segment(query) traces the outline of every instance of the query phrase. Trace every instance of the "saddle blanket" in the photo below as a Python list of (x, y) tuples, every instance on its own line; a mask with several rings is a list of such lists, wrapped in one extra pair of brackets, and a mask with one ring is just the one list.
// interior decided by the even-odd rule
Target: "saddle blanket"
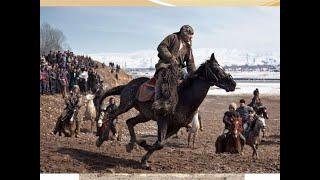
[(136, 96), (137, 100), (141, 102), (145, 102), (151, 100), (155, 99), (154, 98), (155, 92), (156, 79), (154, 77), (152, 78), (148, 81), (144, 83), (140, 86)]

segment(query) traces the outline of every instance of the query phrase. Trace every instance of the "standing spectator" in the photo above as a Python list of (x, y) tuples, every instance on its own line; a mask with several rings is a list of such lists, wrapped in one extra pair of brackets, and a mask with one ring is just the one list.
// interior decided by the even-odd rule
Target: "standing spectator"
[(46, 68), (41, 68), (40, 75), (40, 91), (41, 95), (49, 93), (48, 92), (48, 74), (46, 70), (44, 69)]
[(87, 83), (88, 91), (94, 92), (92, 90), (93, 86), (94, 76), (93, 70), (91, 67), (88, 72), (88, 81)]
[(98, 90), (100, 82), (101, 82), (101, 78), (97, 71), (95, 69), (94, 72), (94, 80), (93, 85), (94, 83), (93, 92), (96, 92)]
[(81, 93), (86, 94), (87, 90), (87, 84), (88, 74), (85, 68), (82, 68), (79, 76), (79, 84)]
[(67, 81), (67, 75), (63, 69), (60, 69), (59, 72), (58, 77), (59, 75), (60, 90), (61, 94), (62, 92), (62, 97), (64, 98), (66, 97), (66, 93), (67, 89), (66, 90), (67, 84), (68, 79)]
[(56, 94), (56, 74), (53, 68), (49, 68), (48, 75), (49, 73), (49, 81), (50, 89), (50, 93), (52, 96), (55, 92)]
[(48, 56), (47, 54), (46, 59), (50, 64), (54, 63), (52, 61), (52, 51), (50, 50)]
[(67, 65), (66, 54), (62, 54), (62, 58), (61, 56), (62, 62), (62, 68), (65, 69), (66, 69)]
[(95, 69), (91, 68), (90, 71), (89, 75), (88, 76), (88, 87), (89, 89), (87, 90), (91, 90), (92, 93), (95, 93), (97, 91), (98, 85), (100, 81), (100, 77), (98, 73), (97, 73)]
[(78, 75), (75, 68), (73, 67), (72, 67), (68, 74), (69, 76), (68, 81), (69, 79), (69, 92), (72, 88), (73, 87), (75, 86), (73, 85), (77, 85), (77, 79)]

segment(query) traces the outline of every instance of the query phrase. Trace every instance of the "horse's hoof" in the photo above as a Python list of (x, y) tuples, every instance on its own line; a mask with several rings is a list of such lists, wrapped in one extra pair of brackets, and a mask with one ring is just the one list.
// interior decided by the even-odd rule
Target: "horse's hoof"
[(99, 137), (96, 141), (96, 146), (99, 147), (102, 145), (103, 141), (101, 142), (99, 139)]
[(139, 140), (135, 141), (138, 142), (136, 143), (143, 147), (144, 146), (147, 144), (146, 141), (147, 140)]
[(129, 143), (126, 145), (126, 149), (127, 153), (131, 153), (132, 149), (133, 151), (134, 145), (133, 143)]
[(146, 162), (144, 164), (143, 162), (141, 166), (143, 169), (150, 170), (151, 170), (151, 166)]

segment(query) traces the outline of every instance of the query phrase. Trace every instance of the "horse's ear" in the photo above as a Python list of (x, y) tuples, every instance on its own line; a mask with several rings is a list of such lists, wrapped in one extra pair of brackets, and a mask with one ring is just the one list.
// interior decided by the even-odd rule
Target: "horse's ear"
[(214, 53), (212, 53), (210, 59), (210, 61), (216, 61)]

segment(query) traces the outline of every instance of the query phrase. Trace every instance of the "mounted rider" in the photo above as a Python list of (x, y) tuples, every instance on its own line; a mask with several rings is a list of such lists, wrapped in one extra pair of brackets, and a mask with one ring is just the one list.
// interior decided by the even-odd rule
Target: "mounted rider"
[[(116, 111), (118, 107), (117, 106), (115, 102), (114, 96), (113, 98), (112, 96), (109, 100), (109, 104), (106, 108), (106, 112), (108, 113), (108, 117)], [(115, 140), (113, 139), (118, 138), (118, 133), (116, 127), (117, 122), (118, 124), (118, 118), (116, 118), (118, 117), (114, 118), (110, 124), (110, 128), (113, 134), (112, 140)]]
[(58, 131), (60, 136), (61, 134), (62, 122), (66, 120), (70, 120), (71, 121), (75, 120), (76, 124), (75, 136), (78, 137), (78, 136), (80, 132), (80, 128), (82, 120), (83, 119), (78, 117), (78, 112), (81, 106), (81, 100), (80, 89), (78, 85), (74, 85), (69, 97), (65, 98), (65, 102), (66, 106), (64, 109), (64, 110), (60, 116), (59, 117), (55, 127), (53, 131), (53, 134), (56, 134)]
[(247, 132), (248, 132), (254, 129), (255, 124), (257, 120), (262, 119), (264, 119), (263, 115), (263, 111), (265, 107), (264, 106), (260, 106), (256, 108), (258, 109), (255, 111), (250, 112), (249, 116), (250, 118), (248, 125), (248, 129)]
[(262, 104), (261, 100), (259, 96), (259, 90), (260, 89), (256, 88), (253, 93), (254, 97), (253, 97), (251, 102), (250, 102), (248, 106), (252, 107), (256, 112), (258, 108), (260, 106), (262, 106)]
[[(241, 115), (236, 111), (237, 107), (236, 103), (231, 103), (229, 106), (229, 111), (225, 112), (223, 119), (223, 123), (225, 124), (225, 129), (224, 129), (222, 134), (221, 135), (222, 139), (225, 139), (227, 135), (230, 131), (232, 123), (234, 117), (238, 117)], [(244, 136), (240, 132), (240, 137), (243, 144), (244, 145), (246, 140)]]
[[(104, 105), (102, 105), (102, 111), (99, 116), (97, 130), (97, 136), (100, 136), (100, 133), (102, 133), (100, 129), (102, 128), (102, 123), (107, 122), (105, 121), (110, 121), (109, 119), (110, 115), (114, 113), (117, 109), (118, 108), (115, 101), (114, 97), (111, 97), (109, 100), (109, 104), (108, 106)], [(113, 121), (108, 123), (110, 129), (111, 129), (113, 136), (112, 135), (111, 139), (114, 140), (117, 138), (118, 141), (120, 141), (120, 137), (118, 135), (117, 126), (118, 122), (118, 118), (117, 117), (112, 120)]]
[[(155, 87), (155, 98), (152, 107), (155, 110), (165, 109), (165, 111), (169, 111), (169, 107), (175, 107), (175, 105), (170, 103), (170, 97), (177, 95), (177, 90), (172, 90), (176, 92), (169, 92), (168, 94), (169, 88), (169, 80), (163, 77), (168, 74), (169, 70), (168, 71), (170, 65), (178, 66), (179, 70), (178, 74), (179, 78), (177, 79), (183, 79), (184, 74), (182, 69), (186, 67), (189, 74), (196, 70), (191, 44), (192, 46), (192, 39), (194, 32), (193, 28), (189, 25), (185, 25), (180, 28), (180, 31), (169, 35), (160, 43), (157, 49), (158, 51), (158, 57), (160, 58), (158, 62), (155, 66), (156, 70), (154, 77), (157, 81)], [(166, 96), (163, 95), (166, 94)]]
[(240, 102), (240, 108), (239, 106), (236, 110), (239, 114), (242, 119), (242, 123), (244, 131), (245, 133), (248, 129), (248, 124), (250, 120), (250, 118), (249, 114), (253, 112), (254, 111), (252, 107), (248, 106), (245, 104), (245, 100), (243, 99), (241, 99)]

